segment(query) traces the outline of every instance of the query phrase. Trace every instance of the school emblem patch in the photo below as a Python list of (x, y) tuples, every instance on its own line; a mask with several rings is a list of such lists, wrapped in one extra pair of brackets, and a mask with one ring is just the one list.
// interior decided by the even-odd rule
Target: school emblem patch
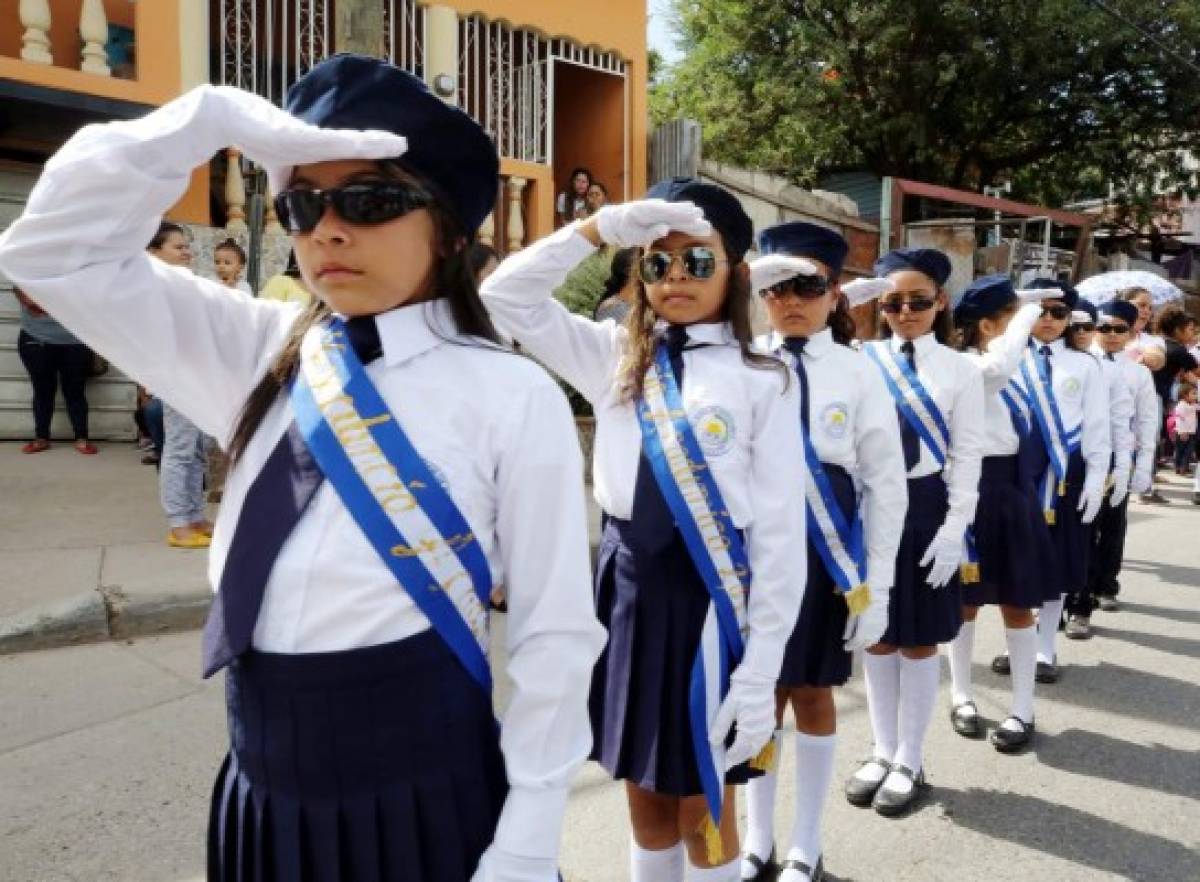
[(832, 438), (840, 439), (846, 436), (849, 426), (848, 406), (843, 402), (835, 402), (826, 406), (822, 411), (820, 417), (820, 424), (827, 435)]
[(1063, 388), (1064, 394), (1073, 398), (1078, 396), (1081, 392), (1082, 387), (1078, 378), (1074, 377), (1068, 377), (1063, 384)]
[(718, 406), (708, 406), (698, 410), (691, 419), (698, 440), (705, 456), (720, 456), (732, 449), (736, 435), (735, 424), (731, 414), (726, 410)]

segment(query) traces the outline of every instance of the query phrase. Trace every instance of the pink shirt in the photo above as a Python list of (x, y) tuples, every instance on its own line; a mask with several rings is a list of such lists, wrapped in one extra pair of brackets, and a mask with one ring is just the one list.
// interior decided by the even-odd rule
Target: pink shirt
[(1175, 404), (1175, 430), (1177, 434), (1193, 435), (1197, 430), (1197, 417), (1198, 405), (1181, 400)]

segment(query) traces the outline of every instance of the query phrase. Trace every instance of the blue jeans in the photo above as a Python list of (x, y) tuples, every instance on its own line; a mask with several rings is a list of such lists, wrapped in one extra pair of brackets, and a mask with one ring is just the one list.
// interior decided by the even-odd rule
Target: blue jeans
[(206, 466), (207, 439), (199, 429), (177, 410), (163, 401), (164, 443), (160, 466), (160, 499), (170, 527), (179, 528), (203, 521), (205, 517), (203, 486)]

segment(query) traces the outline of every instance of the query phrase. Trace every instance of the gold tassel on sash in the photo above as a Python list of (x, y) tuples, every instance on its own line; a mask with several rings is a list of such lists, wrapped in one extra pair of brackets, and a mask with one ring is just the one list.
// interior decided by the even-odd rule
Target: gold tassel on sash
[(777, 760), (776, 740), (777, 736), (773, 734), (761, 751), (753, 758), (749, 762), (750, 768), (756, 771), (767, 773), (774, 771)]
[(1066, 495), (1067, 486), (1065, 479), (1059, 482), (1057, 489), (1058, 496), (1062, 497)]
[(981, 581), (980, 568), (978, 563), (967, 562), (960, 566), (960, 581), (964, 584), (973, 584)]
[(870, 606), (871, 594), (869, 586), (864, 583), (843, 594), (851, 615), (860, 615)]
[(1054, 526), (1056, 523), (1056, 511), (1053, 509), (1047, 509), (1044, 513), (1046, 523), (1050, 526)]
[(701, 822), (699, 831), (704, 840), (707, 860), (712, 867), (721, 866), (724, 862), (724, 854), (722, 838), (719, 828), (714, 822), (710, 813), (706, 812)]

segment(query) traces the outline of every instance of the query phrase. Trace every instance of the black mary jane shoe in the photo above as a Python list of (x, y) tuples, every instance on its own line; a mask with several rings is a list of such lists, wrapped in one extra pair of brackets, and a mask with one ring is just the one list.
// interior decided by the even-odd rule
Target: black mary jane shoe
[(792, 859), (784, 861), (780, 867), (781, 872), (789, 869), (797, 871), (806, 875), (810, 882), (822, 882), (825, 878), (825, 874), (823, 866), (823, 857), (818, 859), (815, 867), (811, 868), (806, 864), (798, 860)]
[[(1033, 721), (1028, 723), (1015, 716), (1010, 716), (996, 729), (990, 734), (990, 741), (997, 751), (1004, 753), (1016, 753), (1026, 747), (1032, 740), (1035, 729)], [(1020, 730), (1005, 727), (1011, 721), (1020, 725)]]
[(767, 882), (776, 878), (779, 867), (776, 861), (776, 852), (773, 845), (770, 855), (765, 861), (753, 853), (747, 852), (742, 855), (742, 861), (750, 863), (755, 868), (755, 875), (750, 877), (740, 876), (741, 882)]
[(1008, 654), (999, 654), (991, 661), (991, 670), (998, 675), (1011, 675), (1010, 660)]
[[(845, 795), (849, 803), (858, 807), (867, 807), (871, 805), (876, 793), (891, 770), (891, 764), (878, 758), (872, 758), (862, 763), (857, 771), (847, 782), (844, 789)], [(857, 777), (857, 772), (871, 765), (878, 766), (884, 770), (884, 774), (875, 782), (866, 781)]]
[(1036, 683), (1049, 684), (1056, 683), (1060, 677), (1059, 670), (1055, 664), (1046, 662), (1039, 661), (1036, 664), (1035, 677)]
[(950, 718), (954, 731), (963, 737), (976, 739), (982, 736), (983, 730), (976, 704), (972, 701), (968, 700), (953, 706), (950, 713)]
[(908, 778), (914, 784), (906, 794), (890, 790), (885, 786), (881, 786), (876, 792), (872, 802), (872, 806), (878, 814), (888, 817), (895, 817), (903, 814), (915, 803), (926, 784), (923, 771), (915, 773), (906, 766), (894, 764), (889, 774), (896, 773)]

